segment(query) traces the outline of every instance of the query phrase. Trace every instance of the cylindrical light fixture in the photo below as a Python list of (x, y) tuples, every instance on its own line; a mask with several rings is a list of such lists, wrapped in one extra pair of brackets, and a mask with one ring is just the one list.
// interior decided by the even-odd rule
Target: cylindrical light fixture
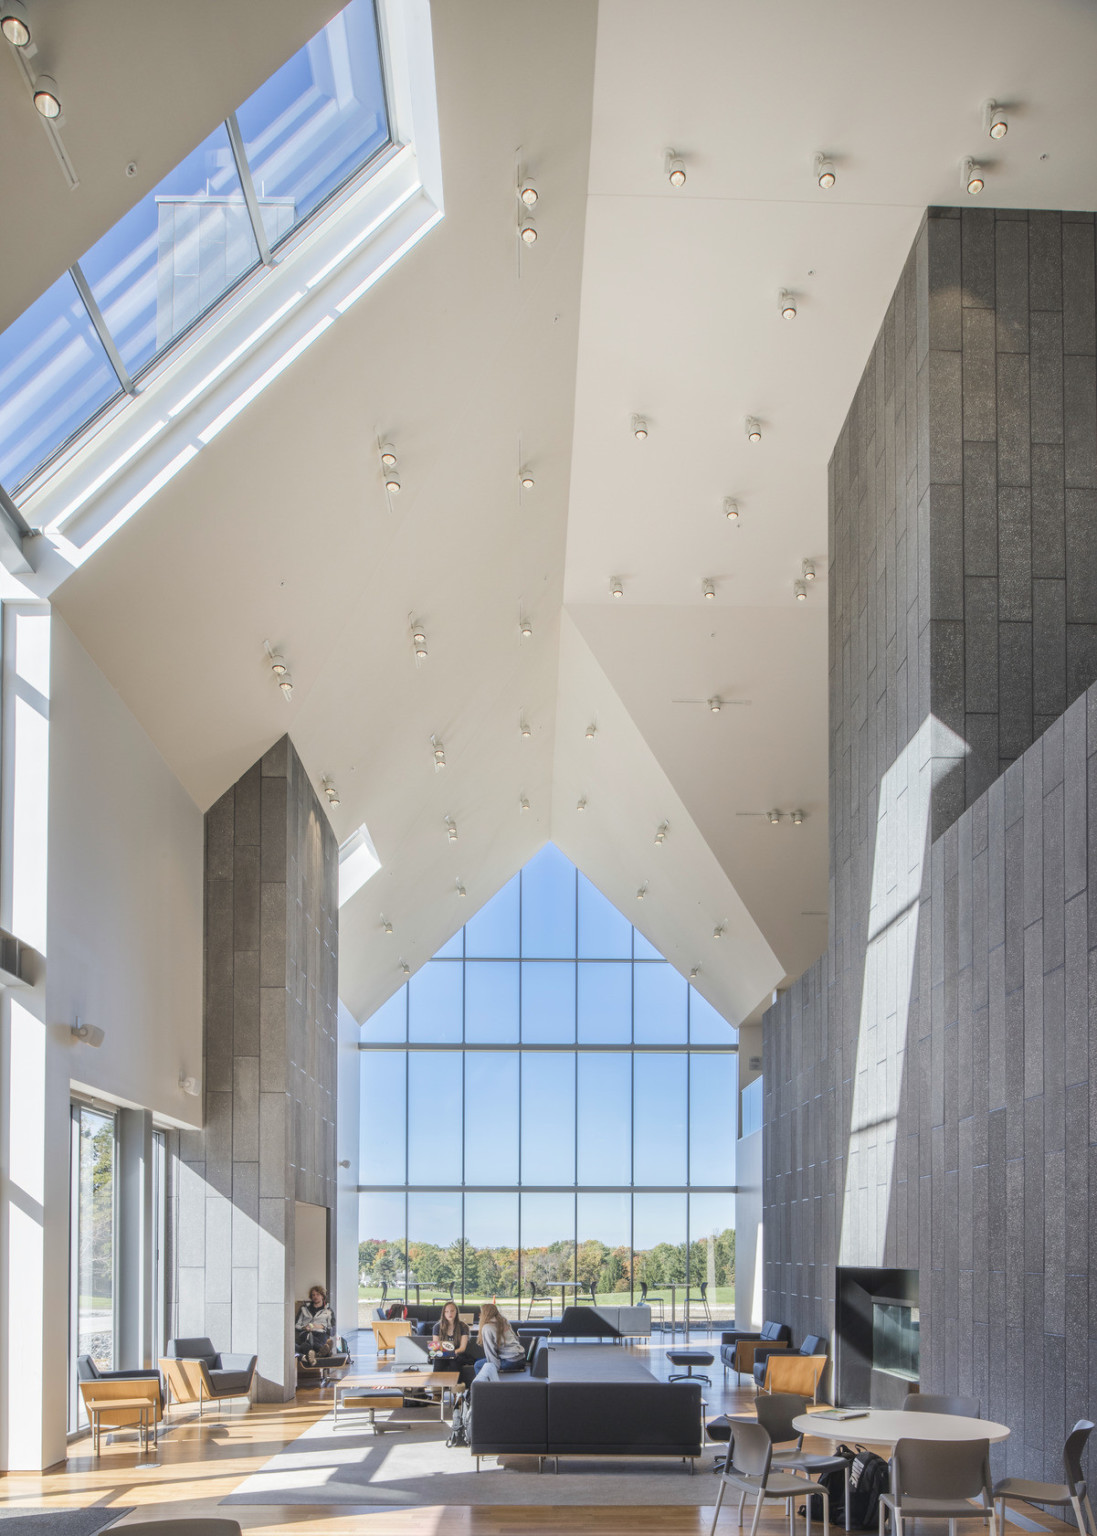
[(834, 186), (836, 181), (836, 173), (834, 163), (829, 157), (820, 153), (815, 156), (814, 167), (815, 175), (818, 185), (821, 189), (828, 190)]
[(984, 190), (985, 182), (983, 176), (983, 167), (968, 157), (962, 164), (962, 182), (969, 195), (976, 196)]
[(986, 132), (991, 139), (997, 141), (1003, 139), (1008, 131), (1008, 120), (1005, 110), (992, 100), (986, 104), (985, 110)]
[(795, 296), (787, 290), (781, 289), (779, 293), (779, 307), (781, 316), (786, 320), (793, 320), (797, 314), (797, 308)]
[(705, 578), (702, 583), (702, 591), (703, 597), (707, 600), (714, 600), (715, 596), (715, 586), (712, 578)]
[(648, 435), (648, 427), (645, 419), (639, 415), (634, 414), (631, 419), (631, 429), (635, 438), (639, 441), (645, 441)]
[(610, 590), (611, 596), (615, 599), (621, 599), (623, 596), (623, 583), (620, 577), (611, 577)]
[(665, 821), (659, 824), (656, 830), (654, 841), (657, 846), (662, 846), (666, 839), (668, 831), (668, 823)]
[(774, 809), (766, 813), (767, 818), (771, 825), (778, 825), (781, 819), (781, 811)]
[(760, 442), (762, 437), (761, 425), (757, 419), (753, 417), (746, 417), (745, 430), (748, 441), (752, 444), (756, 444)]
[(524, 718), (520, 718), (520, 734), (523, 739), (529, 739), (532, 733), (529, 723)]
[(725, 516), (729, 521), (736, 522), (739, 520), (740, 512), (739, 506), (737, 502), (734, 498), (729, 497), (724, 499), (723, 508)]
[(672, 187), (680, 188), (686, 184), (686, 168), (682, 158), (671, 149), (666, 152), (665, 165), (666, 174)]
[(527, 616), (520, 619), (520, 634), (521, 638), (526, 639), (530, 638), (533, 632), (531, 622)]
[(802, 573), (803, 579), (807, 582), (813, 582), (816, 578), (816, 571), (814, 562), (808, 559), (804, 559), (802, 563)]
[(448, 839), (451, 843), (455, 843), (458, 839), (458, 830), (453, 818), (447, 815), (444, 819), (447, 830)]
[(518, 222), (518, 228), (521, 239), (527, 246), (531, 246), (537, 241), (538, 235), (535, 218), (530, 210), (524, 206)]
[(520, 471), (520, 483), (522, 488), (529, 491), (535, 487), (535, 480), (532, 474), (527, 470)]
[(801, 826), (805, 818), (805, 813), (800, 809), (792, 810), (791, 817), (793, 825)]
[(61, 116), (62, 108), (57, 81), (48, 75), (41, 75), (36, 79), (33, 95), (34, 104), (39, 113), (48, 120), (56, 120)]
[(585, 797), (579, 797), (576, 808), (578, 812), (585, 812), (588, 803)]
[(597, 727), (595, 723), (591, 722), (586, 729), (585, 734), (585, 739), (589, 741), (593, 740), (596, 734)]
[(527, 176), (521, 179), (519, 191), (519, 197), (522, 204), (527, 208), (532, 209), (538, 203), (538, 193), (533, 177)]
[(28, 15), (23, 0), (4, 0), (0, 7), (0, 31), (9, 43), (18, 48), (25, 48), (30, 45), (31, 35)]
[(386, 470), (394, 470), (397, 466), (397, 459), (394, 447), (391, 443), (385, 443), (381, 445), (380, 454), (382, 467)]
[(528, 812), (530, 809), (530, 804), (528, 798), (524, 795), (520, 797), (519, 806), (520, 812)]
[(795, 599), (801, 602), (806, 601), (807, 595), (807, 586), (805, 581), (801, 579), (797, 579), (794, 583), (794, 589)]
[(713, 696), (707, 700), (708, 707), (711, 713), (717, 714), (721, 711), (723, 700), (718, 696)]

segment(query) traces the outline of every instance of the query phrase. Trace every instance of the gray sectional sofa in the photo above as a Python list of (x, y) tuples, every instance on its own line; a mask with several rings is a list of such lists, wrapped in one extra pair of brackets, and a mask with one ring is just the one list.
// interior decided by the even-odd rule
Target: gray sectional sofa
[(691, 1467), (702, 1451), (701, 1389), (698, 1382), (660, 1383), (632, 1354), (612, 1346), (592, 1344), (559, 1344), (543, 1339), (529, 1372), (473, 1384), (471, 1451), (478, 1461), (484, 1455), (533, 1455), (542, 1460), (564, 1456), (670, 1456), (688, 1459)]

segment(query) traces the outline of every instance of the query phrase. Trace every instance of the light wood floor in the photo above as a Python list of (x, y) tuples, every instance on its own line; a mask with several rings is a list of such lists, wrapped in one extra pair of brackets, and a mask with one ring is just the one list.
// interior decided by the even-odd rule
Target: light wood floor
[[(649, 1536), (707, 1536), (719, 1481), (708, 1472), (718, 1448), (706, 1452), (698, 1473), (711, 1481), (712, 1497), (704, 1506), (622, 1507), (424, 1507), (394, 1513), (350, 1506), (220, 1506), (218, 1502), (331, 1408), (331, 1390), (302, 1389), (295, 1403), (280, 1405), (230, 1403), (217, 1419), (208, 1418), (200, 1425), (190, 1409), (174, 1410), (170, 1427), (161, 1437), (155, 1468), (145, 1466), (135, 1440), (105, 1441), (99, 1458), (92, 1457), (90, 1436), (71, 1444), (66, 1464), (45, 1473), (0, 1475), (0, 1511), (15, 1514), (19, 1508), (134, 1507), (116, 1529), (134, 1521), (192, 1516), (230, 1516), (256, 1536), (292, 1527), (303, 1536), (334, 1536), (339, 1533), (374, 1536)], [(746, 1410), (754, 1399), (751, 1389), (736, 1390), (734, 1375), (725, 1391), (720, 1367), (712, 1366), (712, 1388), (704, 1388), (707, 1417)], [(665, 1341), (658, 1339), (635, 1351), (659, 1376), (666, 1376)], [(358, 1369), (376, 1369), (370, 1334), (359, 1335)], [(781, 1506), (776, 1505), (762, 1517), (768, 1536), (787, 1529)], [(735, 1536), (734, 1504), (721, 1515), (721, 1536)], [(1074, 1529), (1049, 1518), (1045, 1527), (1056, 1536), (1065, 1536)], [(718, 1345), (695, 1337), (694, 1345), (718, 1353)], [(961, 1524), (961, 1536), (983, 1530), (980, 1524)], [(926, 1529), (939, 1536), (943, 1525)]]

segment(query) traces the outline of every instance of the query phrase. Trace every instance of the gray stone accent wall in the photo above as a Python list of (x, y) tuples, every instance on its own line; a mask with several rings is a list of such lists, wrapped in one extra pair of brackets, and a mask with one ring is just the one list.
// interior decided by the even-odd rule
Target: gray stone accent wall
[(338, 851), (334, 834), (288, 737), (283, 737), (206, 814), (205, 1124), (202, 1133), (181, 1133), (176, 1186), (177, 1333), (210, 1336), (219, 1349), (259, 1354), (258, 1398), (281, 1401), (293, 1394), (292, 1308), (295, 1200), (328, 1206), (334, 1246), (338, 910), (337, 891)]
[(1065, 1428), (1088, 1409), (1089, 1376), (1097, 1389), (1097, 1309), (1090, 1310), (1088, 1274), (1097, 1246), (1097, 1122), (1091, 1108), (1089, 983), (1097, 932), (1097, 799), (1097, 693), (1097, 372), (1093, 215), (931, 209), (919, 234), (831, 461), (831, 934), (827, 952), (765, 1016), (765, 1311), (802, 1333), (832, 1331), (836, 1263), (918, 1269), (920, 1277), (923, 1389), (971, 1392), (1014, 1432), (998, 1460), (1026, 1476), (1055, 1476)]

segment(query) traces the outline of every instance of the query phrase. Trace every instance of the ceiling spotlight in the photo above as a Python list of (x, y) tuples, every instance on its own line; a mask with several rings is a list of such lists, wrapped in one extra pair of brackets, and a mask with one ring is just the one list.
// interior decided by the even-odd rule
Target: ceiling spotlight
[(793, 320), (797, 314), (797, 307), (795, 297), (791, 292), (783, 289), (779, 293), (779, 305), (781, 317), (787, 320)]
[(645, 441), (648, 435), (648, 429), (646, 419), (638, 415), (634, 414), (631, 419), (631, 429), (635, 438), (639, 441)]
[(410, 965), (402, 959), (399, 963), (401, 972), (404, 977), (409, 977), (411, 973)]
[(456, 884), (456, 895), (462, 899), (466, 897), (466, 889), (458, 877)]
[(637, 889), (636, 895), (636, 899), (641, 901), (645, 899), (648, 887), (646, 882)]
[(529, 723), (524, 718), (520, 718), (520, 734), (523, 739), (529, 739), (532, 733)]
[(18, 48), (24, 48), (29, 45), (31, 38), (29, 23), (23, 0), (5, 0), (0, 6), (0, 30), (9, 43)]
[(393, 932), (393, 925), (391, 921), (385, 918), (384, 914), (381, 914), (381, 924), (383, 932), (387, 935), (391, 936)]
[(802, 561), (802, 575), (804, 580), (810, 583), (816, 579), (816, 574), (815, 565), (813, 561), (806, 559)]
[(689, 976), (690, 981), (696, 980), (700, 973), (700, 966), (696, 966), (690, 969)]
[(801, 810), (794, 810), (791, 814), (792, 825), (801, 826), (805, 818), (805, 813)]
[(775, 809), (766, 813), (767, 819), (771, 825), (778, 825), (781, 818), (781, 814), (779, 810)]
[(992, 101), (987, 101), (985, 109), (986, 132), (991, 139), (997, 141), (1003, 139), (1008, 131), (1008, 120), (1004, 109)]
[(712, 579), (707, 578), (703, 580), (702, 589), (703, 597), (708, 600), (714, 600), (715, 596), (715, 587)]
[(458, 839), (458, 830), (453, 818), (447, 815), (444, 820), (448, 833), (448, 838), (451, 843), (455, 843)]
[(589, 741), (594, 739), (597, 728), (595, 723), (591, 722), (586, 729), (585, 734), (585, 739)]
[(588, 803), (585, 797), (579, 797), (576, 808), (578, 812), (585, 812)]
[(716, 715), (721, 711), (723, 700), (718, 696), (712, 696), (707, 702), (709, 710)]
[(740, 515), (739, 505), (734, 498), (729, 497), (724, 499), (723, 508), (726, 518), (730, 521), (737, 522)]
[(519, 806), (520, 812), (528, 812), (530, 808), (530, 805), (527, 797), (523, 795), (520, 798)]
[(533, 209), (538, 201), (538, 193), (532, 177), (527, 176), (522, 179), (519, 190), (519, 197), (522, 204), (527, 208)]
[(815, 174), (818, 186), (827, 191), (834, 186), (836, 181), (836, 174), (833, 161), (828, 157), (820, 153), (815, 156), (814, 166)]
[(761, 441), (762, 433), (760, 424), (756, 418), (752, 417), (747, 417), (745, 424), (745, 429), (748, 440), (751, 444), (756, 444)]
[(434, 734), (430, 737), (433, 750), (434, 763), (436, 771), (443, 769), (446, 765), (446, 760), (444, 747)]
[(667, 150), (665, 160), (665, 170), (670, 184), (677, 189), (686, 184), (686, 169), (683, 159), (672, 150)]
[(40, 114), (48, 120), (56, 120), (61, 116), (62, 108), (57, 83), (51, 76), (43, 75), (36, 80), (33, 96), (34, 105)]
[(96, 1048), (101, 1046), (106, 1035), (102, 1028), (90, 1024), (77, 1017), (70, 1027), (70, 1032), (74, 1040)]
[(621, 577), (614, 577), (611, 579), (610, 590), (611, 596), (615, 599), (621, 599), (623, 596), (623, 583)]
[(968, 157), (962, 164), (962, 181), (968, 193), (973, 196), (977, 195), (983, 191), (985, 183), (983, 177), (983, 167)]
[(290, 675), (288, 671), (284, 671), (279, 681), (278, 685), (287, 703), (291, 700), (294, 686)]
[(398, 470), (386, 470), (384, 481), (386, 492), (391, 496), (400, 494), (401, 489), (401, 482)]
[(531, 213), (523, 207), (518, 226), (521, 239), (527, 246), (531, 246), (536, 242), (538, 235), (535, 219)]
[(654, 840), (656, 845), (660, 846), (665, 842), (668, 830), (668, 823), (664, 820), (658, 827), (656, 831)]
[(522, 488), (526, 490), (530, 490), (534, 488), (535, 480), (531, 473), (527, 470), (520, 471), (520, 483)]
[(423, 628), (419, 625), (414, 625), (412, 633), (413, 647), (416, 660), (422, 660), (427, 658), (428, 654), (426, 638)]
[(197, 1079), (192, 1076), (185, 1075), (181, 1075), (179, 1081), (180, 1090), (189, 1096), (199, 1096), (200, 1092), (200, 1087)]
[(712, 937), (717, 940), (721, 939), (725, 934), (726, 928), (724, 924), (720, 924), (714, 928)]
[(394, 447), (391, 443), (384, 443), (380, 449), (380, 457), (382, 466), (386, 470), (394, 470), (397, 466), (397, 458)]
[(804, 580), (799, 579), (794, 582), (794, 589), (795, 599), (800, 602), (805, 601), (807, 596), (807, 585)]
[(520, 618), (520, 634), (523, 639), (527, 639), (531, 637), (533, 632), (531, 621), (526, 617)]
[(335, 807), (340, 804), (340, 799), (335, 784), (329, 775), (322, 780), (322, 787), (330, 806)]

